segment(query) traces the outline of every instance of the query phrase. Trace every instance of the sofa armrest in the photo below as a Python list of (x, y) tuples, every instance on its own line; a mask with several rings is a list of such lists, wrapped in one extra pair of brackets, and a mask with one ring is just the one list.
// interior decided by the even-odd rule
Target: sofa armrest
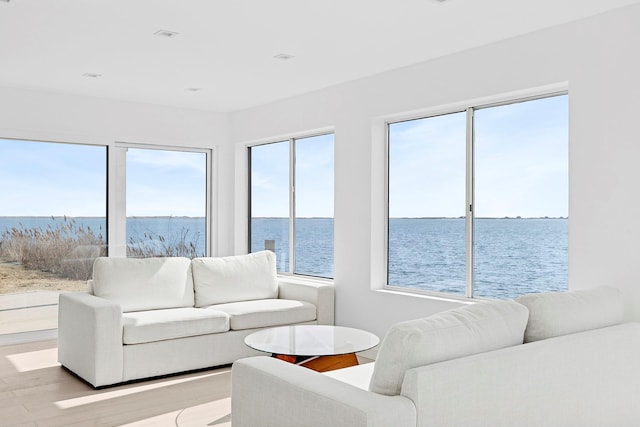
[(59, 299), (58, 322), (58, 361), (64, 366), (91, 384), (95, 387), (117, 383), (123, 381), (122, 316), (121, 308), (117, 303), (82, 292), (60, 293)]
[(636, 426), (640, 426), (640, 407), (637, 402), (640, 391), (640, 371), (637, 366), (640, 355), (640, 323), (628, 323), (610, 327), (556, 337), (409, 369), (404, 374), (402, 394), (413, 401), (419, 409), (417, 425), (421, 427), (441, 426), (494, 427)]
[(298, 282), (290, 279), (278, 278), (279, 288), (279, 298), (283, 299), (303, 301), (311, 303), (315, 305), (317, 310), (316, 319), (318, 324), (330, 325), (334, 325), (334, 286), (330, 284), (311, 282)]
[(234, 427), (329, 427), (415, 427), (416, 417), (416, 409), (411, 400), (401, 396), (386, 396), (366, 391), (309, 369), (268, 357), (253, 357), (234, 362), (232, 370), (232, 421)]

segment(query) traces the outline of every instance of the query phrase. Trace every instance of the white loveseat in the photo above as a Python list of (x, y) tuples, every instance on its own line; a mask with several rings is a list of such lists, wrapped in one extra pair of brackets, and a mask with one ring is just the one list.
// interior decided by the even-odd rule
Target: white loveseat
[(62, 293), (59, 298), (58, 359), (62, 365), (96, 387), (180, 372), (228, 364), (240, 358), (262, 354), (244, 345), (244, 337), (260, 328), (294, 324), (334, 324), (334, 294), (332, 286), (320, 283), (301, 283), (277, 277), (275, 256), (270, 250), (246, 255), (216, 258), (150, 258), (144, 259), (122, 258), (97, 258), (87, 292)]
[(321, 374), (273, 358), (257, 357), (240, 360), (234, 363), (232, 371), (232, 418), (234, 427), (260, 426), (265, 427), (435, 427), (448, 426), (471, 427), (596, 427), (631, 427), (640, 425), (640, 323), (622, 323), (623, 305), (618, 289), (604, 287), (587, 291), (527, 295), (517, 300), (479, 303), (421, 319), (400, 323), (391, 328), (382, 342), (376, 362)]

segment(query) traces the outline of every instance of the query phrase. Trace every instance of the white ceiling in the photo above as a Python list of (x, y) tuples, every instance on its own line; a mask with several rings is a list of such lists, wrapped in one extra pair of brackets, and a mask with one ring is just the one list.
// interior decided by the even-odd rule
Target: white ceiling
[[(0, 0), (0, 86), (26, 88), (125, 100), (219, 112), (233, 111), (263, 104), (412, 64), (640, 2), (636, 0), (450, 0), (327, 0), (313, 2), (306, 0), (9, 0)], [(170, 38), (153, 35), (159, 29), (177, 32), (177, 36)], [(274, 59), (282, 53), (296, 56), (288, 60)], [(101, 74), (98, 78), (85, 78), (84, 73)], [(186, 88), (201, 88), (197, 92)]]

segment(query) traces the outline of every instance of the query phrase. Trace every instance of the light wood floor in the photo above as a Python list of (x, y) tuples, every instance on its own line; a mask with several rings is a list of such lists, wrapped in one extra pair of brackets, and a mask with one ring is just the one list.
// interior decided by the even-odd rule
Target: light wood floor
[(230, 368), (223, 368), (95, 390), (64, 369), (56, 362), (57, 356), (56, 340), (22, 343), (0, 346), (0, 426), (203, 426), (230, 427)]

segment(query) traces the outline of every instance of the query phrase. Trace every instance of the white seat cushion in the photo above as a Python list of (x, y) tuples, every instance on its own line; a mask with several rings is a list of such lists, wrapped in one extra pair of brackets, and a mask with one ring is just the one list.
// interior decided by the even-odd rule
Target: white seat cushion
[(165, 309), (123, 313), (123, 344), (137, 344), (200, 335), (225, 332), (229, 330), (229, 316), (222, 311), (190, 308)]
[(213, 258), (196, 258), (192, 261), (195, 295), (195, 307), (201, 307), (232, 302), (273, 298), (278, 298), (278, 287), (275, 255), (270, 251), (262, 251), (245, 255)]
[(564, 292), (551, 292), (525, 295), (517, 298), (517, 302), (526, 306), (530, 311), (529, 319), (525, 333), (525, 342), (531, 342), (584, 331), (616, 325), (622, 322), (624, 314), (624, 304), (621, 291), (613, 287), (602, 286), (593, 289)]
[(142, 259), (118, 257), (102, 257), (95, 260), (93, 270), (93, 279), (91, 288), (94, 295), (118, 303), (125, 312), (184, 307), (193, 307), (194, 303), (193, 283), (191, 269), (191, 262), (188, 258), (178, 257), (156, 258), (146, 258)]
[(381, 343), (371, 379), (370, 390), (379, 394), (399, 395), (405, 372), (408, 369), (474, 354), (498, 349), (523, 343), (525, 329), (528, 317), (527, 307), (512, 301), (493, 301), (485, 303), (479, 303), (439, 313), (426, 318), (402, 322), (392, 326)]
[(334, 370), (321, 373), (324, 375), (359, 388), (368, 391), (374, 367), (374, 363), (366, 363), (358, 365)]
[(267, 299), (263, 300), (247, 301), (215, 305), (206, 308), (221, 311), (227, 313), (230, 318), (230, 328), (233, 330), (239, 330), (292, 324), (313, 321), (316, 319), (316, 306), (308, 302), (280, 299)]

